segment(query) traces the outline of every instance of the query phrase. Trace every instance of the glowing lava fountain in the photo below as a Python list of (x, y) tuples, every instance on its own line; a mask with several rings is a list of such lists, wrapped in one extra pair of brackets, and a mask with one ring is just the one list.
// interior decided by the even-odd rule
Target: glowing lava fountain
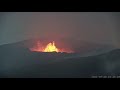
[(39, 41), (38, 41), (36, 46), (32, 48), (30, 48), (31, 51), (40, 52), (58, 52), (56, 53), (61, 52), (71, 53), (74, 52), (70, 50), (60, 49), (57, 48), (54, 41), (52, 43), (48, 43), (46, 47), (43, 47), (40, 43)]
[(49, 43), (44, 50), (44, 52), (59, 52), (58, 48), (56, 47), (54, 41), (52, 42), (54, 43)]

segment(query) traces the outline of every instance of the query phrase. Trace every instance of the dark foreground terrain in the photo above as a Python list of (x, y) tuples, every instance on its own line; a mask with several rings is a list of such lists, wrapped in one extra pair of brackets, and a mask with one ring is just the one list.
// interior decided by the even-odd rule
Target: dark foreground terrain
[(93, 56), (81, 57), (79, 53), (67, 54), (69, 53), (44, 53), (32, 52), (30, 51), (26, 48), (17, 46), (17, 45), (4, 45), (0, 46), (0, 77), (3, 78), (3, 77), (8, 78), (91, 78), (92, 76), (99, 75), (117, 75), (117, 77), (120, 73), (120, 50), (118, 49), (113, 50), (109, 52), (102, 54)]

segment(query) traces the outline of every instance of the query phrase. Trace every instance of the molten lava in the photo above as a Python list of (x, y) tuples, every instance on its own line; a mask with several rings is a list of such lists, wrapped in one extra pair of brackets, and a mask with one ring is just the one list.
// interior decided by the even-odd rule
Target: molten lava
[(42, 52), (65, 52), (70, 53), (74, 52), (70, 50), (60, 49), (57, 48), (54, 41), (52, 43), (48, 43), (46, 47), (43, 47), (43, 45), (41, 45), (39, 41), (38, 41), (36, 46), (32, 48), (30, 48), (31, 51)]
[(59, 52), (59, 51), (55, 45), (54, 40), (53, 43), (49, 43), (44, 50), (44, 52)]

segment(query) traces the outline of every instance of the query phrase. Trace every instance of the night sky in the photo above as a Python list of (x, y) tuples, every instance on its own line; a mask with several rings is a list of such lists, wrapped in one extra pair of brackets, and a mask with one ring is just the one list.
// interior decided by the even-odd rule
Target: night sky
[(109, 44), (114, 46), (120, 48), (120, 35), (119, 37), (120, 31), (120, 13), (118, 12), (2, 12), (0, 14), (0, 45), (8, 43), (11, 43), (20, 41), (32, 38), (42, 38), (40, 37), (48, 38), (52, 40), (61, 38), (70, 38), (88, 41), (91, 42), (93, 42), (101, 44)]

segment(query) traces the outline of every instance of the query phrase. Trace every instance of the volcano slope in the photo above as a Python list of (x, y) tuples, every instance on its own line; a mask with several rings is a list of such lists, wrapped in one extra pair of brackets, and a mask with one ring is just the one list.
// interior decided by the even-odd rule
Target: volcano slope
[(116, 49), (109, 52), (98, 55), (83, 57), (81, 57), (79, 53), (74, 53), (68, 54), (70, 53), (54, 53), (56, 52), (51, 53), (33, 52), (32, 52), (26, 48), (13, 44), (6, 44), (8, 45), (4, 45), (0, 46), (0, 77), (3, 78), (90, 78), (97, 75), (97, 76), (102, 75), (119, 75), (120, 73), (120, 49)]

